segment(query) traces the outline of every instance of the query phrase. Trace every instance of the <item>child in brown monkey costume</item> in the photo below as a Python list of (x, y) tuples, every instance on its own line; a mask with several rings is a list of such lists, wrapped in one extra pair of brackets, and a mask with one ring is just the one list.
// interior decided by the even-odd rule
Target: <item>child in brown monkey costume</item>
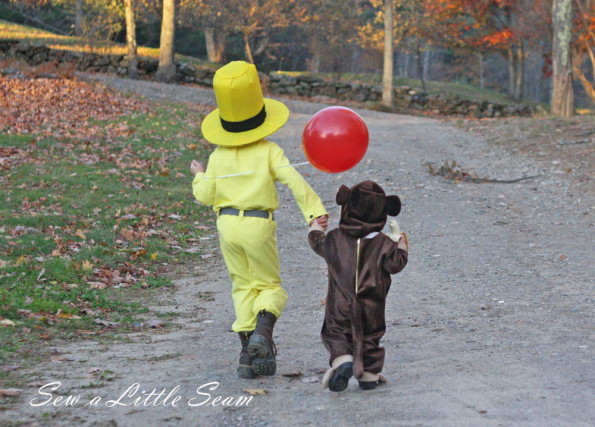
[(391, 282), (390, 274), (396, 274), (405, 267), (408, 257), (406, 238), (400, 233), (396, 221), (390, 221), (391, 234), (381, 233), (387, 220), (387, 215), (397, 216), (401, 208), (399, 196), (386, 196), (382, 188), (375, 182), (364, 181), (351, 188), (343, 185), (338, 191), (336, 201), (342, 207), (339, 227), (326, 234), (316, 221), (312, 224), (308, 237), (311, 248), (326, 260), (328, 267), (328, 289), (325, 316), (321, 334), (322, 340), (330, 355), (330, 367), (323, 380), (323, 387), (328, 386), (332, 392), (346, 390), (349, 379), (353, 374), (358, 379), (360, 388), (368, 390), (387, 380), (381, 375), (384, 359), (384, 348), (380, 347), (380, 340), (385, 332), (385, 301)]

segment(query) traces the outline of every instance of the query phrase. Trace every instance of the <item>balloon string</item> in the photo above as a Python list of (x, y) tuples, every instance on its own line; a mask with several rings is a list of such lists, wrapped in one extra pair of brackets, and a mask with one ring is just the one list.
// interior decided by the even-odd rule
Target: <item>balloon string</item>
[[(233, 174), (212, 177), (204, 176), (203, 179), (213, 179), (231, 177), (249, 174), (256, 173), (262, 171), (247, 171), (249, 172), (244, 172)], [(307, 161), (305, 162), (304, 162), (276, 167), (272, 169), (278, 169), (283, 168), (300, 166), (305, 165), (310, 163)]]

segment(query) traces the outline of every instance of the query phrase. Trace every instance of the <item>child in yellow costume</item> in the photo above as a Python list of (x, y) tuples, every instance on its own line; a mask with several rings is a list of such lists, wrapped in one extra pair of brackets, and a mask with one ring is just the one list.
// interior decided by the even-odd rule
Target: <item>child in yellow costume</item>
[(193, 194), (200, 203), (213, 206), (218, 215), (217, 224), (221, 249), (233, 284), (232, 295), (236, 318), (231, 329), (239, 333), (242, 345), (238, 373), (241, 378), (253, 378), (257, 375), (273, 375), (276, 370), (275, 350), (272, 335), (274, 324), (283, 311), (287, 300), (287, 294), (281, 286), (276, 238), (276, 224), (272, 216), (279, 204), (274, 182), (279, 181), (290, 188), (308, 224), (315, 221), (326, 229), (328, 215), (320, 199), (304, 179), (290, 164), (282, 149), (275, 143), (264, 139), (284, 125), (289, 118), (289, 110), (281, 102), (264, 98), (255, 66), (242, 61), (234, 61), (216, 71), (213, 82), (218, 108), (207, 116), (202, 123), (202, 131), (205, 139), (218, 146), (210, 156), (206, 171), (201, 163), (193, 161), (190, 169), (195, 175), (193, 182)]

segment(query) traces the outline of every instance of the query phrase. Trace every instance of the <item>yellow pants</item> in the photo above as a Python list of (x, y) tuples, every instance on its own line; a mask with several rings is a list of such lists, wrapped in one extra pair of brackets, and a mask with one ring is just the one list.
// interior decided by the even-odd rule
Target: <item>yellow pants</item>
[(232, 326), (234, 332), (251, 331), (255, 329), (257, 314), (263, 309), (273, 314), (278, 318), (284, 309), (287, 299), (287, 293), (281, 286), (276, 237), (276, 223), (271, 219), (226, 215), (220, 215), (217, 221), (221, 249), (233, 284), (232, 297), (235, 309), (236, 319)]

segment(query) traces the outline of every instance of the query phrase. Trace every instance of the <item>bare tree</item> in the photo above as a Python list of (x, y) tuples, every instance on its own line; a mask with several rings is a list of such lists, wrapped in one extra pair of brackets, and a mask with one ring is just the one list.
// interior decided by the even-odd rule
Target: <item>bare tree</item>
[(138, 78), (138, 64), (137, 53), (136, 30), (135, 23), (134, 0), (125, 0), (126, 33), (128, 69), (128, 78)]
[(206, 47), (208, 59), (211, 62), (222, 63), (224, 60), (225, 48), (225, 44), (227, 36), (227, 32), (222, 28), (215, 25), (211, 25), (206, 23), (203, 27), (204, 31)]
[(551, 103), (551, 113), (557, 116), (568, 117), (574, 115), (574, 95), (573, 86), (572, 53), (571, 47), (572, 39), (572, 0), (554, 0), (552, 8), (553, 48), (553, 89)]
[(383, 76), (382, 99), (383, 104), (388, 107), (392, 107), (394, 101), (393, 86), (393, 72), (394, 50), (393, 27), (393, 0), (385, 0), (384, 27), (384, 47), (383, 70)]
[(175, 23), (175, 4), (174, 0), (164, 0), (163, 5), (162, 22), (161, 29), (159, 55), (159, 63), (156, 78), (161, 81), (166, 82), (171, 82), (174, 80), (176, 72), (174, 61), (174, 45)]
[(83, 14), (83, 0), (76, 0), (75, 7), (75, 35), (80, 37), (81, 35), (82, 37)]

